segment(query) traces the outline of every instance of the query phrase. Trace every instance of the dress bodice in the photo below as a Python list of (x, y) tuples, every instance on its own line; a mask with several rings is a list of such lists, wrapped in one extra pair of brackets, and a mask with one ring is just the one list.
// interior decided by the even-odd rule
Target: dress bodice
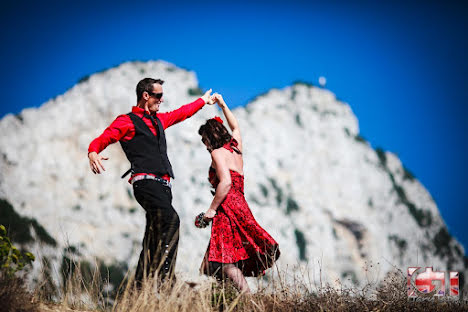
[[(230, 169), (231, 181), (231, 189), (237, 190), (243, 193), (244, 189), (244, 176), (238, 172)], [(216, 174), (216, 169), (210, 166), (208, 175), (208, 179), (211, 185), (216, 189), (219, 183), (219, 180)], [(222, 146), (227, 149), (232, 153), (234, 151), (233, 147), (237, 147), (238, 143), (234, 138), (232, 140)]]
[[(231, 179), (231, 187), (236, 190), (238, 190), (243, 193), (244, 189), (244, 176), (242, 175), (238, 172), (230, 169)], [(216, 174), (216, 170), (214, 168), (210, 166), (209, 173), (209, 177), (208, 179), (212, 186), (212, 187), (216, 189), (219, 183), (219, 180)]]

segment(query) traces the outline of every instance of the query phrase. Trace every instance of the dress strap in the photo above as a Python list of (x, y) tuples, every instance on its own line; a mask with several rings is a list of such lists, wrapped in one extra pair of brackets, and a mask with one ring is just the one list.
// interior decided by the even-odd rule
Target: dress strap
[(239, 154), (241, 154), (241, 153), (238, 148), (238, 143), (236, 139), (232, 138), (231, 139), (231, 140), (222, 146), (231, 152), (232, 153), (234, 151)]

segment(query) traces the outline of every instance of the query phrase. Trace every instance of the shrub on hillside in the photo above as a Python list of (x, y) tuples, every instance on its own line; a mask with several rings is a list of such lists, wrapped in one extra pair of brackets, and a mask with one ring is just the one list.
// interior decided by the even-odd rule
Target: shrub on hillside
[(6, 228), (2, 225), (0, 225), (0, 274), (5, 275), (9, 277), (13, 276), (17, 271), (21, 271), (26, 265), (31, 264), (34, 260), (34, 255), (28, 252), (22, 252), (12, 245), (11, 241), (7, 235)]
[(30, 265), (34, 260), (34, 256), (28, 252), (21, 252), (14, 246), (12, 244), (7, 234), (6, 228), (2, 225), (0, 225), (0, 306), (0, 311), (37, 311), (36, 306), (32, 304), (32, 296), (25, 288), (25, 284), (23, 278), (15, 276), (15, 273), (24, 269), (26, 265)]

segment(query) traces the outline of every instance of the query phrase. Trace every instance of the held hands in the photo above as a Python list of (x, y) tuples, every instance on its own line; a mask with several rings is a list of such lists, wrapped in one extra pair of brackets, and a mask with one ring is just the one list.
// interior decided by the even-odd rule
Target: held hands
[(205, 92), (205, 94), (201, 97), (205, 102), (206, 104), (211, 105), (217, 103), (220, 108), (222, 108), (227, 105), (226, 104), (221, 94), (217, 93), (215, 93), (212, 95), (211, 96), (212, 88)]
[(214, 98), (214, 102), (219, 104), (217, 105), (221, 108), (226, 105), (226, 104), (221, 94), (217, 93), (214, 93), (212, 97)]
[(102, 164), (101, 160), (106, 160), (110, 159), (108, 157), (104, 157), (100, 155), (95, 152), (92, 152), (88, 154), (88, 155), (90, 167), (93, 173), (96, 174), (100, 174), (101, 172), (100, 168), (101, 169), (104, 171), (106, 170)]
[(212, 89), (209, 89), (209, 90), (205, 92), (205, 94), (201, 97), (205, 102), (205, 103), (209, 105), (213, 105), (215, 103), (214, 100), (213, 96), (211, 95)]

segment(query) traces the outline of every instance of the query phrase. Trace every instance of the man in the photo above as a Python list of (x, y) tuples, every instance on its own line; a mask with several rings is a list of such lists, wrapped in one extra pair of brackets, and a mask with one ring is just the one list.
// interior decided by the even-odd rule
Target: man
[(91, 169), (93, 173), (98, 174), (105, 170), (102, 161), (109, 159), (98, 154), (109, 145), (119, 141), (131, 165), (131, 176), (129, 181), (133, 186), (134, 195), (139, 204), (146, 210), (146, 227), (143, 241), (143, 245), (136, 272), (135, 279), (138, 287), (141, 287), (144, 278), (157, 274), (160, 281), (173, 278), (179, 238), (179, 216), (172, 206), (172, 196), (170, 179), (175, 178), (166, 151), (165, 129), (192, 116), (206, 104), (212, 105), (214, 102), (211, 96), (211, 89), (193, 103), (187, 104), (174, 111), (163, 113), (158, 113), (160, 105), (164, 101), (162, 85), (165, 81), (158, 79), (144, 78), (136, 86), (137, 105), (132, 108), (132, 112), (125, 115), (118, 116), (102, 134), (91, 142), (88, 151), (88, 156)]

